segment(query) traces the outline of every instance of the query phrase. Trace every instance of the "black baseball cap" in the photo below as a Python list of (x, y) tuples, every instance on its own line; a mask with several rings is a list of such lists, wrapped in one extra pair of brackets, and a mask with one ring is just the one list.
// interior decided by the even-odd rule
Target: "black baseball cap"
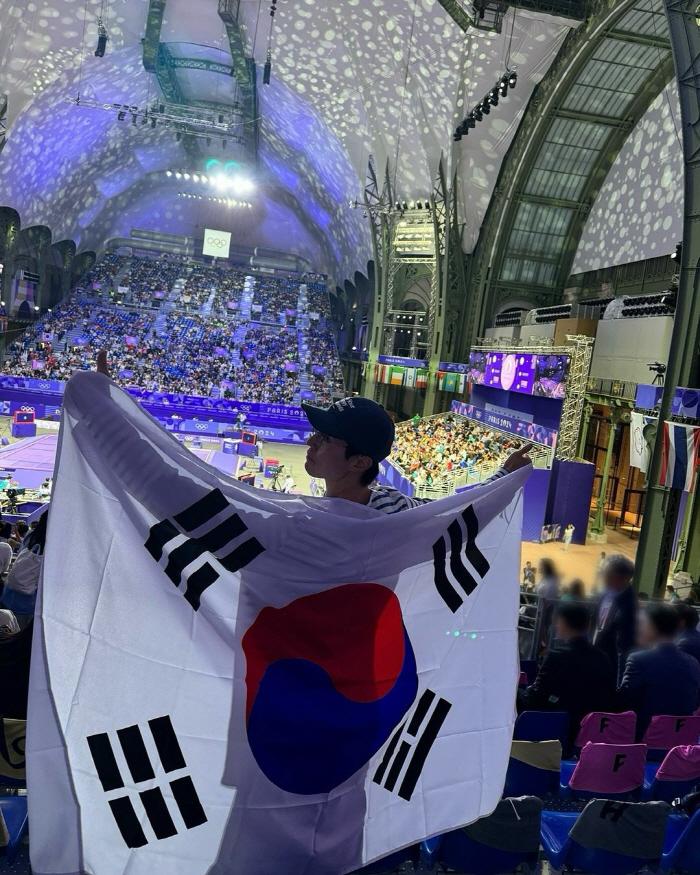
[(387, 457), (391, 452), (395, 432), (394, 423), (384, 408), (372, 400), (361, 397), (349, 397), (333, 403), (329, 408), (321, 408), (305, 403), (301, 405), (310, 423), (316, 431), (321, 432), (331, 437), (344, 441), (359, 454), (368, 456), (376, 463)]

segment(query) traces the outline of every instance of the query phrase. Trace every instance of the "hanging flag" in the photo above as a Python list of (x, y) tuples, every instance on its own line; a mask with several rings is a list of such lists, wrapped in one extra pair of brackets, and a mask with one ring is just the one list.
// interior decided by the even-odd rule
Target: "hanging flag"
[(457, 386), (455, 391), (459, 394), (463, 394), (467, 388), (467, 377), (466, 373), (462, 373), (457, 375)]
[(416, 374), (416, 388), (426, 388), (427, 384), (428, 374), (428, 369), (417, 369)]
[(34, 634), (27, 745), (31, 869), (44, 875), (76, 873), (171, 875), (183, 860), (190, 875), (342, 875), (426, 837), (459, 827), (493, 811), (501, 797), (510, 750), (518, 670), (518, 567), (525, 469), (485, 485), (391, 516), (354, 503), (274, 494), (239, 484), (199, 460), (102, 374), (79, 372), (66, 386), (57, 468)]
[(443, 372), (439, 385), (441, 390), (448, 392), (455, 392), (457, 388), (457, 382), (458, 374), (450, 372)]
[(700, 427), (685, 425), (665, 421), (663, 425), (663, 455), (660, 479), (660, 485), (684, 490), (690, 492), (693, 488), (700, 447)]
[(644, 436), (644, 427), (655, 420), (653, 418), (632, 410), (631, 417), (629, 441), (630, 457), (630, 466), (645, 472), (648, 471), (650, 456), (648, 444)]
[(403, 385), (407, 387), (415, 387), (416, 379), (416, 368), (406, 368), (404, 371), (404, 381)]
[(403, 383), (404, 367), (394, 367), (396, 366), (390, 368), (390, 385), (402, 385)]

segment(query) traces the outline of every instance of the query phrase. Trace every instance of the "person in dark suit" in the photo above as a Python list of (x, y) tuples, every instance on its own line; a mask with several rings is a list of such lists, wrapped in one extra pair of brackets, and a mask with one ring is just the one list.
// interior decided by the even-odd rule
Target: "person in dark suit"
[(621, 682), (627, 658), (636, 641), (637, 615), (637, 600), (632, 587), (632, 581), (634, 574), (634, 563), (622, 554), (613, 554), (606, 559), (601, 572), (604, 588), (603, 594), (599, 600), (594, 613), (591, 631), (593, 644), (607, 654), (617, 672), (617, 683)]
[(697, 706), (700, 693), (700, 665), (693, 657), (680, 651), (674, 642), (679, 626), (678, 611), (668, 604), (653, 604), (645, 609), (640, 630), (640, 643), (644, 649), (631, 654), (628, 658), (619, 692), (623, 704), (637, 713), (637, 735), (641, 740), (652, 717), (656, 715), (673, 715), (684, 716), (693, 714)]
[(700, 616), (695, 606), (684, 602), (677, 602), (673, 606), (678, 612), (680, 623), (680, 630), (676, 640), (676, 644), (679, 650), (693, 657), (700, 663), (700, 631), (697, 627), (700, 620)]
[(566, 711), (569, 715), (569, 743), (573, 742), (577, 734), (582, 717), (593, 711), (608, 711), (616, 709), (616, 677), (614, 668), (607, 655), (587, 641), (587, 635), (590, 624), (590, 612), (586, 606), (570, 602), (563, 602), (558, 605), (555, 616), (556, 637), (562, 641), (557, 647), (549, 651), (543, 661), (534, 683), (518, 694), (518, 710)]

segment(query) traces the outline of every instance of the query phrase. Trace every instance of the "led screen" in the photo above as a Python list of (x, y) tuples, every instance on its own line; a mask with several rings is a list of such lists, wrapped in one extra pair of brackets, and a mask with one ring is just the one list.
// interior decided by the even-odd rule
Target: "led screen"
[(470, 383), (483, 384), (485, 380), (488, 353), (484, 352), (471, 352), (469, 358), (469, 366), (468, 377)]
[(552, 355), (548, 356), (540, 355), (536, 357), (535, 380), (532, 391), (533, 395), (550, 398), (563, 399), (565, 395), (570, 361), (570, 357), (565, 355)]

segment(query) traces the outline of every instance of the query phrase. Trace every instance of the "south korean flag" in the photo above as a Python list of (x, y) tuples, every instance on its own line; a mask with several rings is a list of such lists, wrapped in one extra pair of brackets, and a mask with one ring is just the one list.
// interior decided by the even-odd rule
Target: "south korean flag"
[(392, 516), (343, 500), (274, 495), (233, 482), (196, 458), (103, 375), (80, 373), (66, 387), (58, 467), (35, 634), (27, 755), (33, 870), (43, 875), (89, 872), (101, 875), (166, 875), (185, 870), (193, 875), (342, 875), (428, 836), (456, 828), (492, 812), (502, 792), (511, 739), (517, 678), (518, 578), (522, 492), (528, 469), (457, 495)]

